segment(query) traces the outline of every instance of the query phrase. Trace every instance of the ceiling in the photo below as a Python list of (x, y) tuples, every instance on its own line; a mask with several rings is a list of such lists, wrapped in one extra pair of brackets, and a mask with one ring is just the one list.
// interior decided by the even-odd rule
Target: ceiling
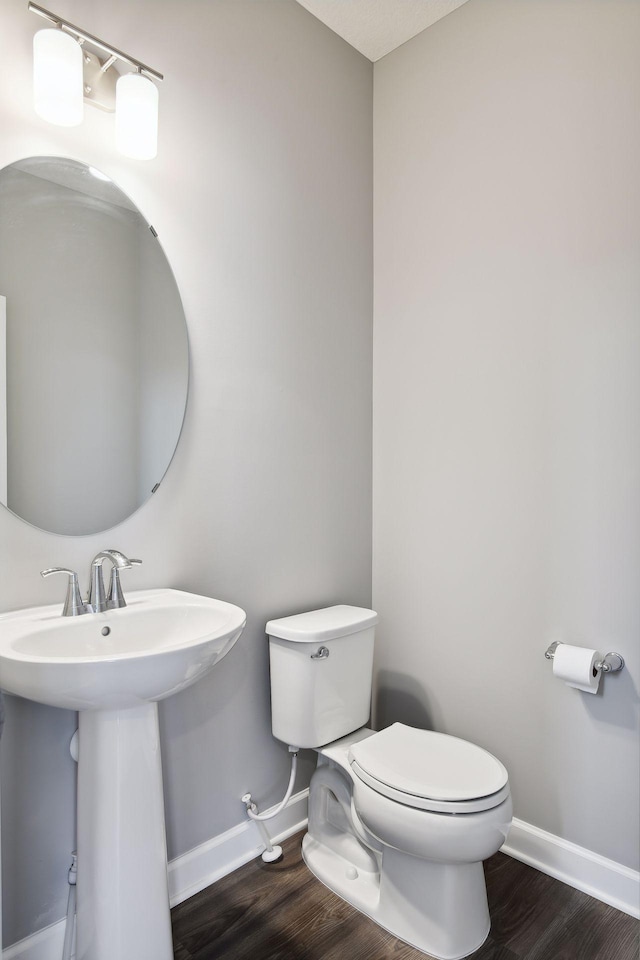
[(374, 62), (422, 31), (467, 1), (465, 0), (297, 0), (300, 4), (369, 59)]

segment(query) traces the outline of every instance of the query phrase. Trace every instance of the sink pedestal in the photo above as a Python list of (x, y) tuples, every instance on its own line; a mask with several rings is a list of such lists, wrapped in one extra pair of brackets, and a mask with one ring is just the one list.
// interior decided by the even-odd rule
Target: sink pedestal
[(127, 709), (84, 711), (79, 714), (77, 931), (76, 960), (174, 960), (167, 877), (167, 860), (157, 702), (151, 702)]
[(157, 701), (178, 693), (205, 676), (231, 649), (245, 627), (245, 612), (233, 604), (173, 589), (130, 592), (127, 607), (81, 616), (60, 617), (60, 605), (35, 607), (0, 615), (0, 687), (10, 693), (79, 713), (77, 936), (76, 960), (173, 960)]

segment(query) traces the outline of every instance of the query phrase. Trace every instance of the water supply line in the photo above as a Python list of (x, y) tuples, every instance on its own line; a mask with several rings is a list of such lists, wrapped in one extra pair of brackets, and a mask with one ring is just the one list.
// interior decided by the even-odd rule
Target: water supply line
[(63, 947), (62, 960), (70, 960), (72, 954), (75, 924), (77, 880), (77, 855), (75, 851), (72, 854), (72, 862), (68, 874), (69, 891), (64, 942)]
[[(77, 879), (77, 852), (72, 850), (72, 860), (68, 875), (69, 889), (62, 960), (71, 960), (74, 950), (74, 938), (76, 923)], [(79, 750), (79, 731), (76, 729), (69, 743), (69, 751), (73, 760), (78, 764)]]
[(292, 755), (291, 764), (291, 771), (288, 785), (283, 799), (276, 807), (264, 813), (260, 814), (257, 806), (253, 800), (250, 793), (245, 794), (241, 799), (245, 805), (247, 815), (257, 826), (265, 844), (265, 849), (262, 854), (263, 861), (270, 863), (279, 860), (282, 856), (282, 848), (278, 845), (273, 845), (268, 832), (263, 822), (273, 818), (285, 808), (292, 794), (295, 782), (299, 748), (291, 745), (287, 748)]

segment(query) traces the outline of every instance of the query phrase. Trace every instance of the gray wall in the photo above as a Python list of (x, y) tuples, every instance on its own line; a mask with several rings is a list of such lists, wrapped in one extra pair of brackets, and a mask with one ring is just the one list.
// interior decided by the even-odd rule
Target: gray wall
[[(128, 579), (128, 587), (174, 586), (230, 600), (246, 608), (249, 620), (242, 638), (210, 677), (162, 705), (169, 852), (172, 857), (242, 821), (240, 797), (249, 787), (262, 804), (274, 803), (286, 786), (289, 758), (270, 733), (265, 623), (268, 618), (339, 601), (370, 604), (371, 512), (372, 67), (292, 0), (181, 0), (180, 5), (142, 0), (61, 0), (55, 11), (162, 70), (159, 158), (151, 163), (130, 162), (114, 153), (110, 118), (88, 108), (84, 126), (68, 131), (39, 122), (31, 108), (31, 36), (41, 25), (20, 0), (3, 0), (0, 20), (8, 57), (0, 58), (0, 165), (28, 155), (62, 154), (87, 161), (112, 176), (156, 227), (183, 296), (192, 352), (190, 399), (181, 443), (167, 476), (155, 496), (133, 517), (106, 535), (66, 538), (43, 534), (0, 509), (0, 610), (61, 600), (61, 584), (41, 581), (38, 570), (57, 563), (85, 570), (96, 550), (112, 545), (145, 561)], [(67, 751), (76, 716), (10, 698), (2, 748), (2, 796), (5, 944), (62, 917), (66, 904), (66, 877), (73, 841), (74, 769)], [(305, 784), (312, 764), (308, 757), (299, 782)]]
[[(472, 0), (374, 66), (375, 265), (374, 376), (374, 605), (379, 613), (377, 720), (382, 724), (401, 719), (474, 740), (500, 756), (510, 771), (517, 817), (635, 869), (638, 855), (639, 511), (639, 184), (640, 150), (638, 117), (640, 5), (622, 0)], [(543, 651), (554, 638), (623, 653), (628, 669), (605, 680), (598, 696), (582, 694), (555, 680)]]

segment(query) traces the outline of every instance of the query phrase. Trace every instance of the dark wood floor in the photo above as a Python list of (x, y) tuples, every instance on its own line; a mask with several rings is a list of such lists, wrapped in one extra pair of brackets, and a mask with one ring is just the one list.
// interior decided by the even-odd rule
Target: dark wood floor
[[(424, 960), (426, 956), (388, 934), (325, 888), (308, 870), (300, 858), (301, 833), (284, 843), (284, 860), (270, 866), (257, 859), (183, 903), (172, 911), (176, 960)], [(485, 865), (492, 924), (489, 940), (473, 956), (474, 960), (639, 960), (638, 921), (503, 854), (496, 854)]]

